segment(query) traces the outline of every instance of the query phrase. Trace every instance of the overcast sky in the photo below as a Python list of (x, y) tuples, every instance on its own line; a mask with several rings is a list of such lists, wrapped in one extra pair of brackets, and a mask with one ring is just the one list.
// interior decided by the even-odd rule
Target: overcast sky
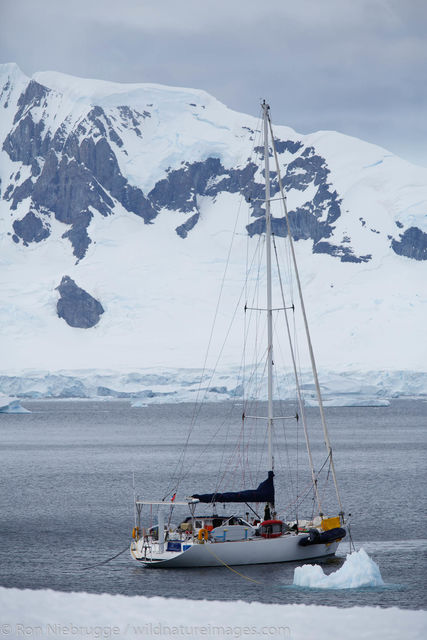
[(0, 62), (16, 62), (28, 76), (36, 71), (55, 70), (80, 76), (127, 82), (151, 82), (204, 89), (233, 109), (258, 115), (260, 99), (265, 97), (271, 104), (274, 122), (290, 126), (302, 134), (326, 128), (336, 130), (376, 143), (413, 162), (427, 166), (427, 0), (0, 0)]

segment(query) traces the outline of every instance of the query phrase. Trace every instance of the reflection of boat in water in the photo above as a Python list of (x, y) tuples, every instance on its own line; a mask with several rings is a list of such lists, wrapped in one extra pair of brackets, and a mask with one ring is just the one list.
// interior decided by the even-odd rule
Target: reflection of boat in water
[[(266, 299), (265, 309), (258, 304), (245, 304), (245, 310), (263, 313), (267, 326), (267, 337), (264, 361), (267, 377), (267, 416), (251, 415), (244, 409), (242, 420), (261, 420), (266, 424), (267, 476), (256, 489), (222, 492), (217, 491), (203, 494), (195, 493), (184, 501), (175, 501), (175, 493), (169, 501), (135, 500), (135, 525), (130, 550), (133, 558), (147, 566), (156, 567), (186, 567), (272, 563), (320, 558), (334, 554), (340, 541), (346, 534), (344, 515), (337, 485), (331, 447), (327, 430), (314, 357), (308, 328), (290, 227), (272, 130), (268, 106), (264, 101), (263, 110), (265, 199), (265, 233)], [(293, 270), (318, 400), (327, 457), (317, 472), (314, 465), (308, 433), (296, 353), (288, 316), (295, 313), (295, 304), (286, 305), (272, 228), (269, 160), (271, 147), (277, 165), (274, 179), (278, 180), (281, 194), (280, 203), (284, 210), (291, 264)], [(302, 428), (309, 461), (310, 481), (307, 494), (312, 494), (313, 504), (311, 517), (304, 519), (298, 518), (298, 508), (294, 519), (279, 518), (276, 512), (276, 501), (274, 481), (274, 431), (279, 421), (293, 420), (298, 430)], [(273, 348), (273, 313), (281, 312), (285, 319), (286, 334), (289, 340), (289, 356), (296, 384), (297, 412), (291, 416), (275, 416), (273, 401), (274, 371)], [(322, 506), (324, 495), (320, 496), (319, 483), (320, 472), (326, 468), (333, 479), (338, 505), (338, 515), (326, 518)], [(243, 504), (257, 517), (250, 522), (248, 510), (245, 518), (236, 515), (220, 516), (216, 513), (218, 504), (228, 505)], [(158, 507), (158, 525), (148, 528), (142, 527), (142, 512), (144, 505)], [(272, 247), (275, 253), (278, 273), (279, 308), (273, 306), (272, 275)], [(177, 528), (170, 525), (171, 510), (186, 505), (191, 513)], [(212, 505), (213, 515), (195, 515), (199, 504)], [(263, 519), (259, 516), (252, 505), (265, 505)], [(165, 525), (166, 508), (170, 511)]]

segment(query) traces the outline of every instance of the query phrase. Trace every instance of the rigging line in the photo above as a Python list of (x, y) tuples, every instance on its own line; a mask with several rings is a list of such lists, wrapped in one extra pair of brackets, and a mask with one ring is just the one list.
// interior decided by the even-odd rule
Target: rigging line
[[(295, 501), (289, 503), (284, 507), (286, 508), (298, 503), (301, 504), (302, 502), (313, 488), (313, 483), (311, 480), (311, 482), (305, 485), (304, 486), (302, 490), (306, 492), (304, 493), (303, 493), (295, 499)], [(327, 463), (329, 459), (328, 455), (321, 467), (317, 473), (318, 478)]]
[[(254, 367), (248, 382), (252, 384), (251, 390), (253, 388), (252, 394), (256, 401), (257, 406), (258, 404), (258, 400), (262, 383), (265, 376), (267, 350), (266, 346), (262, 353), (257, 357), (258, 361), (254, 365)], [(261, 365), (263, 365), (262, 371), (260, 372)]]
[(303, 492), (305, 491), (306, 492), (302, 494), (286, 504), (284, 507), (285, 511), (288, 508), (292, 507), (294, 505), (301, 504), (302, 502), (310, 492), (311, 491), (313, 486), (312, 481), (310, 481), (310, 482), (304, 485), (302, 489)]
[[(284, 489), (292, 500), (294, 498), (293, 489), (292, 477), (291, 472), (291, 466), (289, 458), (289, 453), (287, 447), (286, 436), (285, 438), (285, 449), (287, 456), (287, 462), (284, 462), (282, 457), (278, 457), (278, 467), (283, 476), (287, 481)], [(279, 438), (278, 429), (276, 429), (273, 438), (276, 450), (279, 448)]]
[(129, 544), (127, 544), (125, 548), (121, 551), (115, 555), (107, 559), (106, 560), (96, 564), (84, 567), (80, 570), (86, 570), (94, 568), (106, 564), (119, 556), (129, 549)]
[[(241, 458), (243, 465), (245, 460), (244, 453), (244, 447), (240, 445), (243, 440), (242, 435), (244, 432), (245, 426), (245, 422), (243, 418), (241, 426), (238, 437), (233, 449), (229, 456), (225, 466), (224, 470), (221, 475), (219, 475), (217, 487), (218, 488), (223, 484), (226, 477), (232, 467), (233, 460), (239, 455)], [(247, 458), (248, 464), (248, 468), (250, 479), (252, 479), (252, 473), (251, 469), (249, 465), (249, 461)], [(221, 459), (221, 465), (223, 460), (223, 455)]]
[[(236, 308), (223, 344), (216, 364), (213, 371), (209, 382), (208, 383), (208, 388), (215, 374), (222, 352), (227, 341), (228, 336), (232, 326), (234, 322), (235, 316), (241, 301), (242, 293), (238, 302)], [(232, 411), (235, 407), (237, 402), (237, 398), (236, 398), (231, 409), (229, 413), (229, 421)], [(219, 433), (224, 426), (227, 420), (225, 419), (220, 426), (216, 433)], [(256, 253), (258, 249), (256, 248), (251, 264), (251, 271), (254, 262)], [(181, 480), (187, 477), (191, 471), (190, 471), (181, 475)], [(221, 467), (223, 460), (224, 456), (224, 452), (223, 452), (220, 465)], [(241, 369), (239, 373), (239, 379), (240, 377)], [(211, 441), (215, 438), (212, 436)], [(208, 449), (206, 446), (204, 450)], [(230, 427), (230, 421), (229, 423), (229, 429)], [(199, 457), (200, 458), (202, 454), (200, 454)], [(242, 292), (244, 291), (244, 286)], [(206, 390), (205, 396), (207, 392)]]
[(231, 571), (235, 573), (241, 577), (247, 580), (260, 585), (264, 584), (260, 582), (241, 573), (233, 568), (215, 554), (209, 547), (209, 542), (206, 546), (206, 547), (208, 551), (212, 555), (224, 566)]
[[(245, 319), (244, 352), (245, 362), (246, 362), (248, 350), (247, 346), (251, 329), (253, 318), (255, 318), (255, 336), (254, 351), (252, 354), (252, 359), (255, 364), (258, 360), (257, 352), (258, 332), (258, 326), (259, 322), (258, 318), (258, 314), (254, 314), (253, 310), (248, 307), (246, 301), (245, 310), (250, 310), (249, 317), (249, 321), (246, 321), (247, 313), (245, 311)], [(250, 270), (248, 272), (247, 282), (249, 281), (249, 277), (253, 270), (255, 261), (257, 258), (257, 271), (255, 280), (257, 284), (253, 292), (251, 301), (249, 305), (253, 305), (255, 299), (259, 294), (259, 284), (260, 262), (261, 245), (263, 244), (263, 239), (260, 235), (258, 237), (257, 245), (253, 257)], [(253, 369), (252, 373), (247, 382), (250, 386), (255, 369)], [(245, 387), (245, 400), (249, 402), (249, 396)], [(246, 295), (244, 300), (248, 301), (248, 296)]]
[[(258, 240), (256, 246), (253, 258), (249, 264), (249, 250), (250, 238), (249, 233), (246, 233), (246, 258), (245, 271), (246, 275), (245, 280), (245, 304), (248, 298), (248, 283), (249, 277), (253, 264), (255, 255), (259, 252), (260, 240), (261, 236), (258, 236)], [(243, 390), (243, 404), (245, 407), (246, 391), (246, 347), (251, 315), (249, 319), (249, 324), (247, 321), (246, 312), (244, 315), (244, 326), (243, 363), (243, 374), (242, 378)], [(254, 153), (255, 146), (258, 146), (261, 135), (262, 108), (260, 105), (258, 113), (257, 128), (256, 127), (257, 134), (253, 138), (253, 143), (251, 153), (251, 159)], [(250, 223), (250, 208), (248, 205), (247, 210), (247, 228)]]
[[(329, 453), (328, 455), (320, 468), (316, 474), (318, 478), (319, 478), (324, 468), (330, 459)], [(328, 474), (329, 476), (330, 466), (329, 464), (328, 470)]]
[[(291, 469), (291, 464), (288, 444), (286, 430), (286, 421), (283, 419), (282, 423), (285, 448), (287, 463), (286, 468), (289, 480), (291, 497), (294, 498), (294, 490), (292, 474)], [(276, 434), (276, 439), (278, 438), (278, 434)], [(279, 447), (276, 448), (279, 450)]]
[(262, 520), (261, 519), (258, 513), (246, 502), (247, 503), (245, 503), (248, 508), (254, 513), (258, 520)]
[(327, 482), (328, 484), (331, 468), (331, 462), (329, 457), (328, 455), (329, 464), (327, 472), (326, 478), (323, 482), (323, 488), (322, 495), (323, 497), (326, 493), (327, 487)]
[(315, 473), (311, 450), (307, 427), (304, 406), (302, 399), (300, 385), (296, 363), (294, 348), (293, 347), (285, 299), (283, 285), (278, 258), (275, 237), (273, 234), (273, 244), (277, 267), (280, 288), (284, 310), (285, 321), (289, 344), (296, 385), (296, 389), (303, 427), (304, 434), (311, 472), (316, 494), (319, 511), (319, 513), (322, 513), (322, 508), (317, 488), (317, 479)]
[(277, 246), (277, 250), (281, 252), (279, 263), (284, 263), (284, 271), (286, 275), (286, 280), (288, 284), (290, 303), (290, 307), (294, 306), (294, 294), (293, 290), (294, 286), (294, 278), (292, 270), (291, 262), (291, 258), (289, 246), (289, 242), (282, 242)]
[(240, 441), (243, 428), (243, 420), (241, 424), (238, 437), (233, 449), (230, 454), (221, 477), (218, 477), (216, 488), (217, 492), (221, 486), (225, 478), (230, 472), (233, 468), (233, 461), (238, 460), (240, 453)]
[[(218, 491), (219, 488), (224, 478), (227, 468), (228, 462), (225, 463), (226, 465), (223, 472), (221, 472), (224, 462), (225, 456), (225, 452), (227, 447), (230, 430), (232, 411), (230, 411), (229, 415), (230, 419), (228, 424), (228, 428), (224, 445), (221, 450), (221, 458), (218, 466), (217, 483), (214, 491)], [(241, 366), (237, 382), (241, 379), (243, 380), (244, 372), (242, 371), (244, 356), (242, 355)], [(232, 409), (234, 409), (237, 405), (237, 398), (235, 398)], [(241, 424), (241, 431), (244, 427)], [(243, 414), (244, 416), (244, 409)]]
[(299, 516), (298, 510), (300, 503), (298, 503), (299, 489), (299, 426), (296, 422), (295, 428), (296, 432), (296, 492), (297, 500), (295, 504), (295, 513), (296, 521), (298, 524)]
[[(259, 289), (260, 265), (260, 260), (261, 246), (263, 243), (263, 238), (259, 235), (257, 242), (252, 258), (250, 266), (247, 270), (246, 274), (245, 285), (245, 311), (250, 310), (249, 318), (252, 319), (253, 315), (253, 309), (249, 308), (254, 306), (254, 300), (257, 298)], [(252, 294), (252, 298), (249, 306), (247, 305), (248, 299), (248, 286), (249, 278), (253, 271), (256, 263), (257, 267), (256, 276), (255, 278), (256, 286)], [(247, 342), (250, 325), (250, 323), (247, 327), (246, 333), (244, 334), (245, 342), (245, 347)], [(245, 319), (247, 314), (245, 312)]]
[[(219, 434), (226, 424), (228, 424), (228, 428), (226, 433), (226, 437), (225, 444), (227, 444), (232, 418), (233, 412), (236, 407), (238, 402), (238, 398), (236, 397), (230, 409), (226, 418), (222, 422), (218, 428), (213, 434), (208, 442), (197, 458), (196, 461), (200, 459), (209, 448), (210, 444), (217, 438), (215, 437)], [(244, 355), (242, 355), (239, 371), (237, 378), (237, 384), (239, 384), (240, 380), (244, 381), (244, 373), (243, 369), (244, 365)], [(218, 466), (220, 471), (223, 465), (226, 447), (222, 447), (221, 459)], [(187, 474), (183, 474), (182, 479), (185, 479), (190, 473), (189, 471)]]
[(329, 437), (324, 411), (322, 398), (315, 359), (309, 330), (304, 301), (292, 237), (289, 218), (280, 171), (279, 163), (273, 135), (271, 119), (268, 112), (267, 117), (271, 134), (272, 144), (280, 190), (282, 196), (282, 204), (284, 211), (287, 225), (288, 237), (292, 255), (292, 259), (301, 307), (308, 346), (318, 401), (326, 448), (330, 454), (331, 458), (331, 469), (334, 482), (337, 499), (340, 509), (340, 516), (344, 517), (344, 513), (339, 491), (332, 455), (332, 448)]
[[(247, 389), (246, 396), (247, 402), (245, 408), (247, 407), (250, 401), (251, 394), (252, 392), (252, 397), (257, 397), (259, 390), (258, 375), (258, 371), (264, 359), (265, 348), (263, 346), (263, 353), (261, 356), (258, 352), (258, 342), (260, 342), (257, 336), (256, 341), (255, 349), (252, 355), (252, 359), (253, 363), (252, 367), (252, 371), (247, 381)], [(256, 335), (258, 336), (259, 332), (258, 321), (257, 316), (260, 314), (256, 313), (255, 316), (255, 325)], [(252, 319), (252, 313), (251, 316)]]
[[(228, 423), (229, 427), (227, 433), (227, 438), (230, 428), (231, 420), (231, 416), (233, 411), (237, 405), (238, 399), (237, 397), (229, 410), (228, 416)], [(180, 482), (185, 479), (191, 474), (192, 470), (190, 469), (185, 473), (181, 472), (181, 476), (177, 485), (175, 486), (177, 491)], [(224, 420), (213, 436), (211, 438), (210, 443), (215, 439), (215, 435), (219, 433), (224, 426), (227, 420)], [(202, 455), (208, 448), (208, 444), (200, 454), (198, 458), (199, 460)], [(220, 467), (221, 467), (224, 459), (224, 451), (221, 457)], [(234, 323), (234, 318), (237, 310), (236, 308), (231, 325)], [(211, 382), (217, 367), (212, 375), (210, 382)], [(230, 460), (235, 454), (236, 448), (234, 450), (234, 454), (231, 455)], [(227, 339), (228, 333), (224, 343), (224, 345)], [(225, 469), (224, 474), (227, 473)], [(227, 463), (228, 466), (231, 463)]]
[[(255, 287), (253, 292), (252, 299), (250, 302), (251, 307), (258, 307), (260, 292), (260, 279), (261, 267), (263, 260), (265, 245), (265, 240), (264, 236), (259, 236), (255, 253), (254, 254), (254, 260), (257, 259), (257, 266), (255, 282)], [(259, 334), (260, 318), (259, 314), (255, 313), (255, 338), (253, 348), (253, 354), (254, 362), (256, 362), (257, 358), (259, 338)], [(251, 308), (251, 317), (253, 317), (254, 312)]]
[[(208, 344), (203, 365), (202, 374), (196, 396), (192, 419), (190, 425), (190, 429), (182, 451), (176, 463), (174, 471), (171, 476), (172, 482), (174, 477), (177, 473), (180, 464), (181, 466), (181, 473), (183, 468), (185, 459), (186, 452), (190, 438), (201, 409), (197, 406), (202, 404), (206, 396), (206, 391), (199, 404), (199, 397), (203, 381), (214, 330), (221, 300), (224, 286), (226, 274), (228, 270), (232, 248), (236, 234), (236, 231), (243, 200), (243, 196), (241, 193), (237, 215), (235, 221), (234, 227), (221, 284), (219, 297), (217, 303)], [(250, 153), (250, 159), (254, 155), (256, 135), (252, 137), (252, 147)], [(257, 124), (257, 130), (259, 136), (262, 133), (258, 129), (261, 119), (261, 113), (262, 109), (260, 108)], [(165, 496), (172, 494), (171, 483), (169, 483)], [(214, 373), (210, 379), (212, 380)]]
[[(267, 359), (268, 349), (269, 348), (265, 347), (260, 355), (258, 360), (254, 367), (251, 377), (254, 379), (253, 394), (255, 398), (255, 404), (258, 408), (259, 403), (258, 399), (260, 394), (261, 386), (265, 377), (265, 373), (267, 366)], [(263, 365), (263, 368), (260, 374), (258, 376), (261, 365)], [(255, 409), (256, 414), (257, 409)]]
[[(199, 402), (199, 396), (206, 368), (208, 355), (219, 310), (220, 301), (222, 296), (225, 281), (225, 277), (228, 269), (233, 242), (232, 240), (227, 258), (227, 262), (221, 285), (220, 296), (217, 303), (214, 320), (204, 363), (202, 376), (200, 381), (195, 403), (192, 420), (185, 444), (172, 475), (172, 480), (177, 478), (177, 483), (173, 489), (169, 489), (166, 495), (170, 494), (173, 490), (177, 491), (180, 484), (180, 479), (177, 473), (180, 464), (181, 468), (179, 473), (181, 476), (183, 470), (186, 452), (191, 435), (193, 431), (203, 403), (206, 397), (210, 385), (217, 370), (218, 365), (235, 319), (244, 292), (244, 288), (242, 289), (225, 337), (220, 351), (206, 387), (204, 394)], [(240, 213), (240, 206), (239, 209), (239, 214), (236, 219), (233, 235), (233, 241), (235, 236), (235, 231)]]
[[(255, 284), (252, 300), (252, 306), (259, 306), (254, 302), (258, 303), (260, 294), (260, 277), (261, 265), (263, 262), (263, 257), (265, 245), (265, 237), (260, 235), (257, 245), (257, 250), (256, 255), (258, 260)], [(255, 333), (253, 344), (252, 359), (254, 363), (259, 362), (258, 353), (259, 337), (260, 317), (258, 313), (255, 313)], [(256, 391), (258, 387), (258, 376), (257, 365), (253, 368), (254, 378), (253, 386)], [(251, 316), (253, 317), (254, 312), (251, 310)], [(257, 391), (256, 392), (256, 398), (257, 396)]]
[[(351, 532), (351, 529), (350, 524), (347, 520), (347, 529), (349, 536), (350, 548), (350, 552), (351, 554), (352, 549), (355, 553), (356, 549)], [(352, 515), (350, 514), (349, 514), (350, 516)]]
[(194, 428), (196, 420), (200, 412), (199, 406), (198, 404), (200, 391), (203, 383), (209, 354), (215, 327), (223, 292), (226, 277), (236, 233), (237, 225), (240, 216), (241, 202), (240, 203), (235, 221), (233, 232), (228, 252), (225, 266), (221, 283), (219, 296), (217, 302), (207, 347), (201, 376), (197, 393), (189, 432), (182, 452), (178, 460), (174, 471), (172, 477), (177, 473), (180, 464), (182, 470), (185, 459), (185, 454), (191, 434)]
[(222, 355), (222, 353), (226, 343), (232, 327), (238, 310), (245, 290), (246, 278), (244, 284), (233, 313), (232, 318), (229, 324), (224, 341), (223, 342), (219, 355), (217, 358), (212, 375), (211, 376), (209, 383), (211, 382), (214, 374), (215, 374), (217, 367)]
[[(244, 285), (243, 287), (232, 318), (229, 325), (227, 333), (222, 346), (221, 350), (207, 386), (208, 389), (216, 372), (223, 350), (234, 322), (237, 311), (240, 305), (240, 303), (244, 289)], [(178, 490), (179, 485), (181, 481), (190, 475), (191, 471), (190, 469), (187, 473), (183, 473), (183, 463), (182, 465), (180, 475), (180, 477), (172, 476), (172, 482), (174, 479), (177, 483), (174, 488), (169, 492)], [(218, 434), (224, 426), (227, 420), (224, 420), (219, 428), (216, 432)], [(231, 416), (231, 413), (237, 402), (237, 397), (234, 403), (231, 409), (230, 408), (229, 416)], [(187, 438), (187, 445), (191, 434), (191, 432), (194, 428), (194, 423)], [(208, 391), (206, 390), (203, 398), (200, 404), (199, 412), (200, 411), (202, 402)], [(252, 261), (252, 266), (255, 259), (256, 249)], [(174, 473), (176, 475), (176, 467)], [(213, 439), (212, 435), (211, 442)], [(205, 451), (207, 448), (205, 446)], [(168, 486), (172, 486), (171, 484)], [(222, 460), (221, 463), (222, 466)]]
[[(313, 484), (311, 481), (308, 486), (307, 490), (299, 496), (297, 498), (294, 504), (297, 508), (301, 506), (305, 500), (312, 490), (313, 488)], [(302, 490), (304, 491), (305, 486)]]
[[(200, 460), (209, 449), (211, 444), (215, 441), (217, 437), (226, 424), (228, 425), (225, 442), (227, 442), (231, 423), (231, 417), (233, 412), (237, 405), (237, 398), (231, 406), (227, 416), (213, 434), (203, 449), (199, 454), (195, 460), (195, 464)], [(181, 475), (181, 481), (187, 479), (194, 471), (193, 465), (189, 470)], [(220, 466), (222, 465), (223, 455), (220, 462)]]

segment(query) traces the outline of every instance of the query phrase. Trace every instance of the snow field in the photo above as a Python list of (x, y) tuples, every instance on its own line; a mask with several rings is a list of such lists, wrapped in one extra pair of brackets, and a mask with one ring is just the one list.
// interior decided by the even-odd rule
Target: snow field
[(297, 640), (329, 640), (338, 636), (344, 640), (424, 640), (427, 627), (427, 613), (422, 611), (401, 610), (397, 608), (361, 607), (341, 608), (321, 606), (288, 604), (284, 605), (240, 602), (194, 601), (156, 597), (148, 598), (142, 596), (130, 597), (118, 595), (78, 593), (62, 593), (49, 590), (36, 591), (0, 588), (0, 605), (2, 612), (2, 632), (8, 638), (30, 637), (59, 638), (67, 637), (82, 638), (191, 638), (195, 640), (202, 638), (275, 638)]
[[(80, 369), (119, 370), (202, 368), (236, 216), (240, 206), (236, 237), (210, 352), (218, 355), (242, 289), (245, 269), (247, 206), (237, 194), (222, 193), (216, 198), (199, 198), (200, 220), (184, 240), (174, 230), (192, 215), (163, 209), (151, 225), (116, 204), (114, 215), (105, 218), (96, 212), (88, 230), (93, 241), (84, 259), (76, 263), (69, 241), (60, 237), (69, 227), (51, 218), (51, 237), (28, 247), (11, 242), (12, 222), (28, 214), (30, 199), (19, 203), (17, 212), (11, 212), (10, 203), (0, 199), (0, 261), (2, 280), (0, 319), (2, 369), (10, 371), (31, 368), (46, 371)], [(377, 146), (332, 131), (301, 136), (288, 127), (278, 126), (274, 131), (281, 140), (301, 141), (325, 157), (332, 185), (342, 200), (340, 217), (328, 242), (339, 246), (348, 235), (356, 255), (372, 254), (372, 261), (360, 264), (341, 261), (326, 254), (312, 254), (313, 240), (300, 240), (295, 244), (317, 363), (331, 372), (391, 371), (396, 378), (399, 371), (425, 371), (425, 320), (427, 316), (426, 263), (399, 256), (390, 249), (390, 236), (399, 237), (396, 221), (426, 229), (426, 170), (410, 165)], [(145, 84), (129, 85), (77, 78), (54, 72), (40, 72), (32, 78), (53, 90), (47, 105), (43, 102), (33, 111), (53, 133), (61, 120), (70, 130), (96, 105), (100, 105), (124, 139), (124, 148), (114, 147), (123, 175), (147, 193), (169, 168), (176, 169), (184, 162), (200, 161), (209, 156), (219, 157), (226, 168), (245, 165), (258, 138), (259, 120), (230, 110), (203, 91)], [(64, 274), (70, 276), (81, 287), (100, 301), (106, 311), (93, 329), (73, 329), (56, 316), (57, 288)], [(0, 81), (11, 78), (10, 91), (0, 99), (15, 104), (30, 80), (14, 65), (0, 65)], [(120, 125), (119, 108), (123, 105), (149, 115), (142, 121), (142, 137)], [(238, 367), (241, 357), (242, 331), (236, 330), (230, 337), (221, 365)], [(23, 180), (30, 169), (12, 161), (5, 151), (0, 154), (0, 169), (8, 178), (19, 169)], [(314, 183), (305, 191), (290, 190), (287, 197), (290, 210), (299, 206), (314, 196)], [(13, 123), (4, 117), (0, 129), (2, 140)], [(288, 152), (279, 158), (282, 165), (296, 157)], [(258, 240), (249, 240), (249, 254)], [(303, 353), (301, 367), (309, 362)], [(250, 140), (247, 129), (255, 131)], [(273, 215), (283, 216), (279, 208)]]

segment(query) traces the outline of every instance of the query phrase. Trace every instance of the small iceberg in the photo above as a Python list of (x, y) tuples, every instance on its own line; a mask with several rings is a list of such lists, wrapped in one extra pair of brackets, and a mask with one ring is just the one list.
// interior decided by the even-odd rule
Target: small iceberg
[(320, 565), (304, 565), (295, 569), (294, 574), (294, 580), (293, 584), (296, 586), (320, 589), (345, 589), (365, 587), (372, 587), (383, 586), (384, 584), (378, 565), (370, 558), (363, 548), (359, 551), (348, 554), (344, 563), (341, 568), (329, 575), (325, 575)]
[(20, 401), (14, 398), (0, 397), (0, 413), (4, 413), (25, 414), (32, 412), (21, 406)]
[(142, 400), (135, 400), (131, 402), (131, 407), (134, 408), (144, 408), (148, 407), (148, 404)]

